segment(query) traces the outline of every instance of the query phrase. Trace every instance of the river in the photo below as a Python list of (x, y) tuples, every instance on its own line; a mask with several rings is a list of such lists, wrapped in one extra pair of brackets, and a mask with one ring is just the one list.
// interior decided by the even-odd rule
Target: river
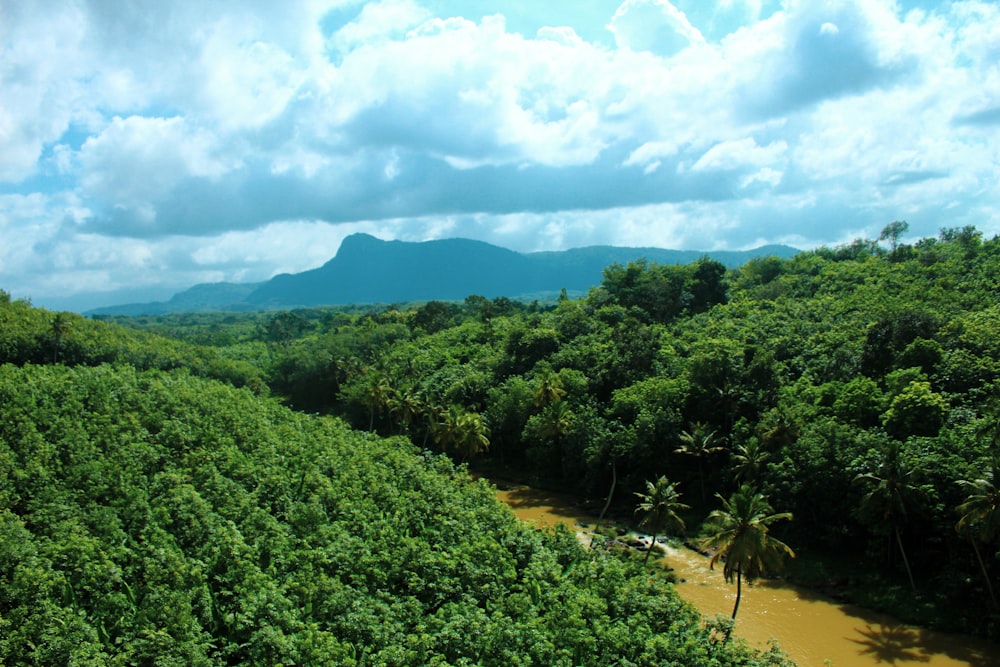
[[(808, 590), (775, 581), (768, 581), (749, 587), (745, 586), (734, 633), (762, 649), (772, 637), (800, 667), (920, 666), (925, 667), (995, 667), (1000, 664), (1000, 646), (966, 637), (933, 632), (902, 624), (891, 617), (837, 602)], [(674, 569), (679, 580), (677, 591), (705, 615), (730, 614), (735, 598), (735, 585), (726, 585), (720, 570), (710, 571), (707, 558), (689, 549), (667, 547), (662, 562)], [(595, 519), (576, 508), (570, 498), (519, 486), (497, 492), (498, 497), (512, 508), (519, 518), (547, 527), (563, 521), (572, 527), (582, 524), (593, 526)], [(584, 531), (577, 527), (578, 534), (585, 538)]]

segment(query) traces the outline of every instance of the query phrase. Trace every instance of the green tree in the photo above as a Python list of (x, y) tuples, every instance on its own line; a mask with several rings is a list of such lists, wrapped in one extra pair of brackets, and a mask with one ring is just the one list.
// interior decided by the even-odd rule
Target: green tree
[(902, 529), (912, 505), (916, 504), (922, 493), (915, 481), (915, 472), (908, 464), (904, 457), (898, 442), (889, 440), (873, 472), (861, 473), (855, 477), (855, 481), (870, 487), (861, 500), (862, 511), (873, 513), (889, 530), (896, 540), (913, 592), (916, 593), (916, 585), (901, 535)]
[(566, 394), (566, 390), (562, 379), (558, 373), (548, 370), (538, 378), (534, 400), (536, 408), (555, 403), (559, 403)]
[(395, 393), (389, 398), (388, 403), (390, 412), (395, 415), (399, 421), (399, 433), (408, 432), (414, 420), (423, 411), (423, 404), (419, 395), (411, 388), (409, 389)]
[(909, 228), (908, 222), (903, 221), (893, 221), (883, 228), (878, 239), (880, 241), (888, 240), (890, 244), (890, 252), (895, 252), (898, 246), (899, 239)]
[(956, 525), (957, 532), (968, 534), (994, 606), (998, 608), (998, 601), (989, 575), (979, 549), (978, 542), (991, 545), (1000, 535), (1000, 472), (1000, 457), (993, 456), (989, 466), (983, 473), (982, 477), (972, 480), (959, 480), (958, 484), (967, 494), (965, 500), (957, 508), (961, 516)]
[(724, 508), (712, 511), (708, 518), (708, 524), (713, 533), (704, 543), (705, 547), (713, 551), (710, 561), (710, 568), (722, 560), (724, 578), (728, 584), (735, 579), (737, 586), (737, 593), (732, 615), (734, 621), (740, 604), (742, 581), (745, 577), (749, 585), (757, 579), (780, 570), (785, 555), (794, 557), (794, 552), (788, 545), (769, 535), (770, 525), (778, 521), (793, 518), (791, 513), (774, 513), (765, 496), (749, 485), (743, 484), (728, 500), (717, 494)]
[(473, 412), (465, 412), (460, 415), (457, 424), (457, 432), (453, 442), (455, 449), (461, 456), (463, 462), (468, 460), (487, 450), (490, 446), (488, 425), (481, 414)]
[(388, 376), (380, 372), (376, 372), (371, 375), (365, 387), (364, 394), (364, 402), (369, 412), (369, 431), (374, 431), (374, 422), (376, 414), (381, 414), (390, 404), (394, 391), (389, 382)]
[(734, 478), (737, 482), (752, 483), (759, 483), (767, 463), (771, 458), (770, 453), (765, 450), (757, 438), (751, 438), (746, 442), (737, 446), (733, 454), (734, 472)]
[(674, 451), (678, 453), (694, 457), (697, 462), (700, 487), (702, 502), (705, 502), (706, 498), (704, 468), (704, 461), (714, 454), (723, 451), (723, 447), (715, 444), (717, 431), (712, 429), (705, 423), (699, 422), (692, 425), (691, 431), (682, 431), (679, 436), (680, 444)]
[(643, 563), (647, 562), (656, 542), (657, 535), (665, 529), (672, 527), (680, 531), (685, 530), (685, 525), (678, 512), (689, 509), (688, 505), (680, 502), (680, 494), (673, 483), (669, 482), (666, 476), (661, 476), (655, 482), (647, 481), (646, 486), (647, 492), (634, 494), (640, 499), (634, 513), (642, 515), (639, 525), (652, 533), (650, 543), (645, 555)]
[(50, 332), (53, 338), (54, 343), (53, 348), (53, 363), (58, 363), (58, 360), (64, 339), (72, 332), (73, 326), (72, 320), (68, 314), (60, 312), (55, 315), (52, 320), (50, 326)]
[(948, 405), (943, 396), (932, 391), (930, 383), (925, 381), (912, 381), (893, 399), (889, 408), (882, 416), (886, 431), (900, 440), (912, 435), (932, 437), (938, 435), (947, 415)]

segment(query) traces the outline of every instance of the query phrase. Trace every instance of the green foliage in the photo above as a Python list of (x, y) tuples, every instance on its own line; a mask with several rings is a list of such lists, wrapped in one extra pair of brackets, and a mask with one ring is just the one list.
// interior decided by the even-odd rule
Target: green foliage
[(717, 646), (695, 612), (680, 600), (665, 577), (641, 573), (636, 564), (611, 555), (584, 551), (566, 530), (545, 534), (518, 522), (486, 483), (474, 481), (445, 458), (420, 451), (400, 438), (381, 439), (350, 430), (342, 421), (294, 413), (271, 400), (181, 371), (140, 371), (128, 366), (0, 365), (0, 572), (0, 663), (77, 665), (383, 664), (570, 665), (649, 664), (755, 666), (787, 664), (778, 654), (759, 654), (743, 645)]
[(778, 521), (792, 519), (791, 513), (774, 513), (765, 496), (752, 486), (744, 484), (728, 499), (718, 496), (724, 507), (709, 514), (708, 525), (712, 534), (704, 541), (704, 547), (713, 551), (709, 566), (722, 562), (724, 579), (728, 582), (737, 581), (737, 592), (732, 618), (736, 619), (740, 602), (741, 586), (744, 577), (749, 584), (761, 577), (776, 573), (781, 569), (784, 556), (795, 556), (791, 548), (779, 540), (770, 535), (770, 525)]
[(241, 360), (229, 358), (212, 348), (180, 343), (175, 340), (93, 320), (71, 313), (56, 313), (34, 308), (24, 301), (0, 301), (0, 363), (27, 364), (61, 363), (68, 365), (96, 365), (104, 363), (127, 363), (142, 369), (163, 369), (185, 368), (197, 375), (219, 379), (237, 386), (248, 386), (260, 391), (264, 389), (263, 369)]
[(678, 513), (689, 508), (686, 504), (680, 502), (680, 493), (673, 484), (665, 476), (661, 476), (655, 481), (646, 481), (646, 493), (635, 493), (640, 501), (636, 507), (635, 512), (641, 515), (639, 526), (651, 531), (652, 535), (644, 560), (646, 563), (656, 543), (656, 538), (663, 530), (671, 528), (683, 532), (685, 528), (685, 523)]
[[(181, 316), (130, 323), (191, 342), (232, 341), (209, 351), (76, 319), (57, 349), (51, 328), (53, 315), (20, 303), (0, 302), (0, 356), (20, 363), (127, 361), (140, 368), (190, 367), (192, 374), (235, 378), (238, 367), (264, 376), (272, 393), (299, 410), (341, 416), (356, 428), (385, 436), (399, 434), (419, 445), (444, 451), (457, 460), (472, 455), (436, 437), (442, 410), (481, 415), (490, 447), (474, 460), (589, 498), (605, 498), (616, 483), (618, 512), (631, 513), (623, 500), (663, 474), (679, 482), (703, 517), (715, 492), (727, 497), (749, 478), (776, 504), (803, 519), (785, 527), (794, 544), (839, 554), (906, 593), (905, 552), (919, 588), (919, 609), (932, 609), (940, 623), (979, 633), (998, 632), (1000, 617), (991, 613), (972, 543), (955, 542), (955, 508), (966, 500), (958, 480), (975, 480), (991, 459), (1000, 386), (1000, 307), (996, 299), (1000, 260), (1000, 238), (985, 239), (975, 228), (945, 228), (938, 237), (904, 242), (905, 224), (891, 223), (880, 240), (859, 239), (847, 245), (804, 252), (790, 259), (762, 258), (727, 273), (706, 259), (683, 267), (641, 262), (607, 267), (603, 282), (584, 297), (540, 306), (472, 295), (462, 302), (296, 311), (310, 323), (290, 341), (268, 341), (264, 324), (276, 313)], [(887, 516), (862, 501), (873, 490), (855, 478), (879, 474), (880, 459), (894, 446), (910, 469), (923, 461), (915, 484), (921, 499), (906, 515)], [(687, 455), (681, 435), (694, 432), (714, 433), (709, 454)]]

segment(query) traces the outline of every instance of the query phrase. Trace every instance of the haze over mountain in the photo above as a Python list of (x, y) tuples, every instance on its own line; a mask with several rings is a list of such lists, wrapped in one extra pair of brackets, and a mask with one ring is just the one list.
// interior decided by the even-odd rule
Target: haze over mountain
[(799, 251), (794, 247), (772, 244), (751, 250), (711, 252), (605, 246), (594, 246), (563, 251), (520, 253), (479, 241), (458, 238), (421, 242), (383, 241), (367, 234), (355, 234), (345, 238), (335, 257), (319, 268), (295, 274), (281, 274), (266, 282), (241, 284), (229, 283), (200, 284), (175, 295), (169, 301), (106, 307), (93, 310), (88, 314), (154, 314), (214, 310), (245, 310), (282, 309), (310, 306), (445, 300), (461, 300), (470, 295), (531, 299), (555, 296), (564, 288), (570, 293), (581, 294), (601, 282), (603, 270), (609, 265), (642, 259), (661, 264), (686, 264), (706, 255), (733, 269), (754, 257), (773, 255), (786, 259)]

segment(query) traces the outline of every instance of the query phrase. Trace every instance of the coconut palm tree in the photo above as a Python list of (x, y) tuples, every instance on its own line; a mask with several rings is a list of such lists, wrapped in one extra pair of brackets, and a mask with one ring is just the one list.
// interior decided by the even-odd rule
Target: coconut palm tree
[(489, 448), (490, 442), (488, 438), (489, 428), (484, 418), (481, 414), (473, 412), (463, 412), (457, 420), (457, 432), (453, 442), (454, 447), (461, 455), (463, 463)]
[(769, 534), (770, 525), (778, 521), (792, 518), (791, 513), (774, 513), (765, 496), (750, 485), (743, 484), (728, 500), (717, 494), (723, 505), (723, 509), (715, 510), (708, 516), (708, 524), (714, 532), (704, 543), (705, 547), (713, 551), (709, 566), (714, 569), (715, 564), (722, 561), (724, 578), (728, 584), (735, 579), (737, 586), (737, 593), (732, 615), (734, 621), (741, 601), (742, 583), (744, 577), (750, 585), (757, 579), (780, 570), (785, 555), (794, 557), (793, 549)]
[(957, 509), (962, 514), (956, 525), (956, 530), (969, 536), (994, 606), (998, 608), (998, 601), (977, 543), (991, 544), (1000, 534), (1000, 457), (994, 455), (989, 466), (980, 478), (973, 480), (961, 480), (957, 483), (968, 493), (965, 500)]
[(389, 409), (392, 414), (396, 415), (399, 421), (399, 433), (408, 432), (414, 420), (422, 409), (422, 402), (418, 393), (412, 387), (392, 395), (389, 401)]
[(371, 376), (371, 379), (365, 388), (364, 398), (364, 402), (369, 411), (370, 420), (369, 425), (369, 431), (374, 431), (374, 423), (376, 412), (380, 415), (389, 405), (394, 392), (388, 376), (380, 371)]
[(915, 474), (901, 455), (899, 443), (895, 441), (889, 441), (875, 472), (858, 474), (854, 481), (867, 484), (871, 489), (862, 497), (862, 509), (877, 511), (895, 537), (911, 586), (912, 592), (916, 593), (915, 582), (901, 536), (901, 531), (910, 507), (919, 500), (921, 493), (914, 480)]
[(703, 461), (713, 454), (723, 451), (724, 447), (715, 445), (717, 431), (709, 429), (707, 424), (699, 422), (692, 425), (691, 431), (682, 431), (679, 437), (681, 443), (674, 451), (678, 453), (688, 455), (697, 459), (702, 503), (706, 500)]
[(60, 312), (55, 315), (50, 324), (50, 332), (54, 338), (53, 363), (58, 363), (58, 360), (64, 338), (71, 333), (73, 324), (72, 321), (67, 313)]
[(734, 478), (737, 482), (750, 483), (758, 483), (766, 465), (771, 457), (756, 438), (752, 438), (745, 443), (737, 446), (733, 454), (734, 470)]
[(566, 391), (561, 376), (552, 370), (548, 370), (538, 378), (538, 384), (535, 390), (534, 402), (536, 407), (541, 407), (548, 404), (559, 403), (565, 395)]
[(685, 530), (685, 523), (677, 513), (690, 507), (680, 502), (680, 494), (675, 487), (665, 476), (661, 476), (654, 482), (646, 481), (647, 492), (634, 494), (642, 501), (636, 507), (635, 512), (642, 515), (639, 526), (652, 532), (652, 537), (643, 562), (647, 562), (656, 542), (657, 535), (667, 528), (673, 527), (680, 531)]

